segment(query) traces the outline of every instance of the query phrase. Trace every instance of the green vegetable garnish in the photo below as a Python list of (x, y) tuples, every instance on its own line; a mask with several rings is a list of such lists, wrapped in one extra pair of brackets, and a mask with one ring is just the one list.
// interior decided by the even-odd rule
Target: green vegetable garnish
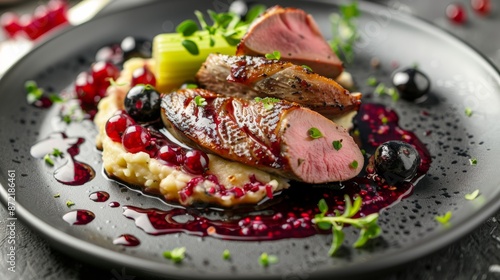
[(367, 85), (372, 86), (376, 86), (378, 84), (378, 80), (374, 77), (369, 77), (366, 82)]
[(207, 105), (206, 99), (200, 96), (196, 96), (194, 99), (195, 104), (198, 106), (202, 107), (206, 105)]
[(470, 165), (474, 166), (477, 165), (477, 159), (475, 158), (470, 158), (469, 161)]
[(222, 256), (224, 260), (229, 260), (231, 257), (230, 251), (227, 249), (226, 248), (223, 252)]
[(358, 163), (355, 159), (354, 161), (352, 161), (349, 165), (350, 168), (355, 169), (358, 167)]
[(278, 51), (274, 51), (271, 53), (265, 54), (265, 57), (268, 59), (275, 60), (279, 60), (281, 57), (281, 53)]
[(353, 245), (353, 247), (358, 248), (366, 244), (369, 239), (373, 239), (377, 237), (381, 234), (381, 230), (377, 223), (379, 215), (378, 213), (373, 213), (367, 216), (356, 218), (351, 218), (358, 213), (362, 205), (362, 200), (359, 196), (354, 199), (353, 203), (349, 196), (345, 195), (344, 197), (345, 201), (345, 207), (342, 215), (339, 211), (335, 211), (335, 216), (331, 216), (327, 215), (328, 210), (328, 206), (325, 200), (321, 199), (318, 204), (318, 208), (321, 213), (317, 214), (313, 220), (314, 223), (321, 229), (325, 230), (332, 229), (332, 244), (328, 255), (332, 256), (336, 253), (343, 243), (344, 239), (344, 235), (343, 228), (344, 224), (349, 224), (361, 230), (358, 239)]
[(355, 20), (360, 14), (357, 2), (352, 2), (351, 4), (341, 5), (340, 8), (340, 14), (334, 13), (330, 15), (330, 20), (332, 27), (332, 38), (329, 42), (332, 49), (337, 55), (339, 58), (348, 63), (352, 62), (354, 58), (354, 45), (359, 37)]
[(479, 193), (479, 190), (478, 189), (473, 192), (469, 194), (467, 194), (465, 195), (465, 199), (469, 200), (473, 200), (478, 197)]
[(473, 113), (472, 109), (470, 108), (466, 108), (465, 110), (465, 114), (467, 117), (471, 117)]
[(47, 164), (51, 166), (54, 166), (54, 162), (51, 156), (49, 155), (51, 154), (46, 154), (43, 158), (43, 159), (45, 162)]
[(337, 151), (341, 149), (342, 147), (342, 139), (340, 140), (334, 140), (332, 143), (333, 146), (336, 151), (337, 149)]
[(55, 198), (59, 198), (60, 196), (60, 194), (58, 193), (53, 196)]
[(75, 203), (70, 200), (67, 200), (66, 203), (67, 207), (70, 207), (75, 205)]
[(186, 248), (184, 247), (177, 247), (179, 248), (175, 248), (172, 250), (163, 252), (163, 256), (168, 259), (172, 260), (175, 263), (180, 263), (185, 258), (185, 254)]
[(43, 95), (44, 92), (43, 89), (39, 88), (36, 82), (32, 80), (29, 80), (25, 82), (25, 89), (27, 93), (27, 100), (29, 104), (33, 104), (36, 101), (41, 99)]
[(54, 148), (52, 153), (50, 154), (53, 155), (55, 157), (62, 157), (63, 155), (63, 154), (59, 149), (55, 148)]
[(197, 55), (199, 54), (199, 50), (197, 44), (193, 41), (188, 39), (184, 39), (181, 43), (184, 48), (190, 53), (193, 55)]
[(263, 98), (259, 97), (255, 97), (254, 100), (254, 101), (259, 102), (261, 102), (266, 110), (270, 110), (272, 109), (274, 105), (273, 104), (278, 102), (281, 100), (277, 98), (267, 97)]
[(189, 19), (180, 23), (176, 28), (176, 32), (181, 34), (184, 36), (190, 36), (194, 34), (198, 29), (198, 26), (195, 21)]
[(49, 94), (49, 100), (53, 103), (61, 103), (65, 101), (58, 95), (56, 94), (51, 94), (50, 96)]
[(322, 133), (320, 132), (318, 128), (313, 127), (308, 130), (308, 136), (314, 139), (317, 139), (323, 137)]
[(448, 225), (449, 221), (450, 220), (452, 216), (452, 212), (450, 211), (449, 211), (444, 214), (445, 215), (439, 216), (435, 216), (435, 220), (440, 223), (444, 225)]
[(310, 72), (313, 72), (312, 68), (307, 65), (302, 65), (301, 67)]
[(383, 83), (379, 83), (375, 89), (374, 92), (375, 93), (379, 95), (381, 95), (385, 93), (386, 89), (385, 84)]
[(279, 262), (279, 260), (277, 256), (273, 255), (269, 255), (266, 253), (262, 253), (259, 258), (259, 262), (262, 266), (266, 267), (270, 265), (270, 264), (274, 264)]

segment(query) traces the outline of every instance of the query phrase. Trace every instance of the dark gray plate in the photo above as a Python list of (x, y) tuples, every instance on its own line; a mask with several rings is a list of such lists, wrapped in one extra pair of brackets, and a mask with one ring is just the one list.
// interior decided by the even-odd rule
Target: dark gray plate
[[(499, 137), (500, 79), (498, 72), (479, 54), (452, 36), (426, 23), (383, 7), (367, 3), (361, 5), (363, 12), (359, 25), (362, 37), (358, 45), (355, 63), (347, 67), (358, 82), (361, 91), (369, 94), (374, 89), (363, 85), (366, 78), (372, 74), (387, 84), (395, 63), (407, 67), (415, 63), (432, 79), (432, 91), (428, 101), (418, 104), (401, 101), (393, 104), (390, 98), (375, 96), (365, 98), (365, 102), (381, 102), (395, 109), (401, 115), (401, 125), (419, 135), (433, 155), (433, 163), (427, 175), (421, 180), (411, 196), (384, 211), (381, 216), (382, 237), (362, 249), (349, 248), (357, 234), (352, 228), (346, 229), (346, 247), (339, 256), (332, 258), (327, 255), (330, 239), (328, 234), (302, 239), (290, 239), (268, 242), (240, 242), (198, 237), (183, 234), (151, 236), (136, 228), (133, 221), (123, 217), (121, 208), (109, 208), (106, 203), (95, 203), (88, 198), (89, 193), (99, 190), (109, 191), (112, 201), (143, 207), (166, 208), (162, 201), (131, 191), (123, 192), (101, 174), (100, 154), (94, 147), (93, 138), (96, 132), (91, 122), (69, 125), (67, 135), (87, 137), (77, 159), (90, 164), (97, 170), (97, 178), (82, 186), (68, 186), (57, 183), (45, 163), (30, 156), (29, 149), (35, 142), (55, 131), (51, 123), (58, 110), (43, 110), (27, 106), (23, 86), (25, 80), (35, 79), (42, 87), (60, 91), (71, 84), (77, 73), (88, 68), (97, 48), (120, 40), (129, 35), (150, 38), (161, 32), (170, 32), (181, 20), (192, 16), (193, 9), (227, 10), (228, 1), (177, 1), (149, 1), (141, 6), (119, 10), (67, 31), (37, 47), (6, 73), (0, 82), (0, 101), (1, 200), (6, 205), (8, 184), (7, 170), (16, 170), (16, 215), (53, 243), (55, 247), (77, 258), (103, 266), (132, 269), (137, 272), (179, 278), (275, 278), (298, 279), (321, 277), (359, 276), (399, 265), (447, 245), (476, 227), (500, 206), (500, 181), (497, 164), (500, 154), (497, 142)], [(336, 6), (320, 1), (281, 1), (282, 5), (300, 7), (314, 15), (325, 35), (331, 34), (327, 15), (337, 10)], [(96, 220), (85, 226), (70, 226), (60, 217), (67, 212), (66, 199), (75, 202), (74, 208), (87, 209), (96, 213)], [(187, 247), (187, 257), (181, 265), (175, 265), (162, 257), (162, 252), (180, 246)], [(111, 244), (112, 240), (122, 233), (134, 234), (143, 242), (139, 247), (125, 248)], [(262, 252), (279, 255), (279, 263), (267, 269), (260, 266), (257, 260)], [(448, 228), (436, 223), (433, 217), (451, 210), (453, 215)], [(464, 195), (480, 189), (481, 196), (473, 201), (465, 200)], [(382, 63), (379, 70), (370, 69), (371, 57), (378, 57)], [(232, 261), (222, 261), (221, 252), (227, 248), (232, 252)], [(470, 156), (478, 159), (477, 167), (469, 164)], [(475, 113), (468, 118), (463, 111), (468, 107)], [(53, 197), (60, 192), (60, 198)]]

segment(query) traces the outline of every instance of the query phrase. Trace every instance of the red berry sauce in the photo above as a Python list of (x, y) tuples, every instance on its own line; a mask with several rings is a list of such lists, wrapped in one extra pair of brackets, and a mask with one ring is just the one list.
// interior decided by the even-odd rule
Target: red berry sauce
[(96, 215), (92, 212), (88, 210), (84, 210), (80, 209), (81, 210), (74, 210), (67, 213), (63, 216), (63, 219), (71, 225), (85, 225), (89, 223), (94, 220), (95, 216)]
[(109, 198), (110, 197), (109, 193), (108, 193), (104, 191), (98, 191), (90, 194), (89, 197), (92, 201), (97, 202), (106, 202)]
[(460, 25), (465, 23), (467, 19), (466, 11), (462, 4), (456, 3), (452, 3), (447, 6), (445, 12), (447, 17), (452, 23)]
[(131, 247), (140, 245), (140, 240), (136, 237), (130, 234), (123, 234), (113, 240), (113, 244), (118, 245), (126, 246)]
[(75, 156), (79, 154), (79, 146), (84, 142), (84, 138), (72, 137), (68, 137), (63, 133), (60, 132), (51, 134), (48, 138), (40, 141), (31, 147), (30, 154), (36, 158), (43, 158), (45, 155), (54, 153), (54, 148), (62, 152), (62, 158), (68, 160), (61, 160), (61, 165), (56, 158), (55, 163), (54, 178), (62, 184), (71, 185), (82, 185), (92, 180), (95, 176), (95, 172), (90, 165), (75, 160)]

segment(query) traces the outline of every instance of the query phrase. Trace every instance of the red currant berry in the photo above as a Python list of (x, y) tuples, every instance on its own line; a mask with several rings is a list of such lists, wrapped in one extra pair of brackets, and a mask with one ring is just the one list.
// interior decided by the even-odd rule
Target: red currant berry
[(119, 69), (113, 63), (105, 61), (98, 61), (91, 66), (91, 72), (93, 79), (94, 77), (95, 84), (102, 85), (104, 84), (109, 85), (109, 80), (110, 78), (115, 79), (117, 79), (120, 73)]
[(156, 79), (154, 74), (148, 69), (146, 65), (143, 66), (143, 67), (135, 69), (132, 74), (132, 87), (139, 84), (150, 85), (154, 87), (156, 86)]
[(491, 10), (491, 1), (489, 0), (471, 0), (471, 5), (474, 11), (476, 11), (478, 14), (485, 15), (489, 14)]
[(453, 4), (448, 5), (446, 9), (446, 15), (450, 21), (456, 24), (462, 24), (466, 22), (467, 18), (465, 9), (462, 4), (456, 3), (451, 3)]
[(179, 165), (179, 156), (182, 152), (182, 150), (179, 146), (173, 145), (165, 145), (160, 148), (158, 154), (158, 158), (165, 161), (170, 164)]
[(206, 170), (208, 168), (209, 160), (208, 156), (205, 153), (198, 150), (191, 150), (187, 152), (186, 151), (184, 158), (183, 166), (186, 171), (195, 174), (203, 174)]
[(146, 151), (151, 139), (151, 136), (148, 130), (143, 127), (139, 125), (132, 125), (127, 128), (123, 134), (122, 139), (122, 144), (126, 151), (132, 153), (137, 153), (142, 151)]
[(121, 142), (122, 140), (122, 136), (125, 131), (127, 127), (134, 125), (135, 123), (132, 118), (125, 114), (119, 114), (117, 115), (113, 115), (107, 122), (105, 128), (106, 134), (115, 142)]
[(99, 97), (97, 96), (93, 77), (87, 72), (81, 72), (77, 77), (75, 83), (75, 90), (77, 97), (83, 104), (88, 105), (95, 105), (99, 101)]
[(15, 13), (9, 12), (5, 12), (0, 18), (0, 23), (1, 27), (5, 30), (6, 34), (11, 38), (15, 38), (14, 37), (18, 32), (22, 30), (22, 28), (19, 22), (19, 18), (18, 17)]

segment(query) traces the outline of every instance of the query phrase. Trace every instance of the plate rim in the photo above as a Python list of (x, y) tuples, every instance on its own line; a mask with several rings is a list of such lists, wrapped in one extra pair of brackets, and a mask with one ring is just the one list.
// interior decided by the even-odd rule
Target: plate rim
[[(182, 271), (174, 269), (165, 274), (165, 267), (176, 267), (167, 263), (162, 264), (108, 249), (80, 239), (47, 224), (32, 213), (22, 205), (16, 202), (16, 216), (25, 224), (42, 236), (57, 250), (70, 255), (74, 258), (101, 267), (125, 267), (143, 275), (180, 277), (196, 279)], [(392, 252), (380, 254), (385, 258), (372, 259), (368, 262), (347, 265), (341, 268), (335, 268), (335, 276), (360, 276), (370, 273), (384, 271), (398, 267), (436, 251), (455, 242), (476, 228), (500, 208), (500, 193), (493, 198), (480, 207), (481, 211), (477, 211), (470, 215), (474, 217), (466, 222), (459, 223), (421, 239), (409, 246)], [(455, 45), (462, 48), (468, 53), (477, 57), (483, 68), (493, 74), (496, 82), (500, 85), (500, 71), (491, 60), (469, 43), (450, 32), (439, 27), (424, 19), (401, 12), (393, 14), (395, 20), (402, 21), (423, 30), (427, 33), (438, 34), (443, 38)], [(77, 26), (71, 26), (54, 34), (39, 43), (27, 54), (10, 67), (0, 79), (0, 84), (25, 60), (29, 59), (37, 50), (56, 38), (87, 24), (87, 22)], [(360, 6), (361, 10), (365, 11), (373, 9), (378, 10), (385, 9), (396, 11), (392, 8), (376, 3), (361, 1)], [(134, 5), (123, 9), (114, 10), (108, 13), (101, 14), (88, 22), (133, 10)], [(9, 195), (4, 185), (0, 182), (0, 200), (6, 208)], [(325, 268), (309, 272), (311, 277), (324, 277), (326, 273), (332, 273), (331, 269)], [(232, 275), (213, 273), (205, 275), (206, 279), (230, 279)], [(338, 3), (334, 3), (324, 0), (313, 0), (312, 2), (338, 6)], [(77, 252), (85, 256), (78, 257), (69, 252)], [(274, 276), (258, 276), (262, 279), (275, 278)], [(245, 279), (251, 275), (239, 274), (240, 278)], [(146, 5), (153, 5), (159, 1), (151, 1)], [(413, 252), (404, 254), (403, 249)], [(373, 10), (369, 13), (374, 14)]]

